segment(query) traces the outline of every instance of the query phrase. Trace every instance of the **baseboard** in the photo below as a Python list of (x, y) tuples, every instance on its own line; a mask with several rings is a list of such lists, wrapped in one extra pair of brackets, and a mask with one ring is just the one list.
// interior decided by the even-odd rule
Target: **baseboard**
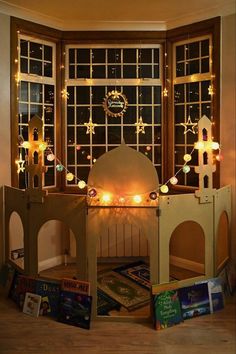
[(64, 255), (59, 255), (39, 262), (38, 267), (38, 272), (40, 272), (47, 269), (54, 267), (63, 263), (64, 261)]
[(170, 255), (170, 264), (175, 266), (178, 267), (192, 271), (197, 273), (204, 274), (205, 270), (205, 268), (204, 264), (196, 262), (186, 259)]

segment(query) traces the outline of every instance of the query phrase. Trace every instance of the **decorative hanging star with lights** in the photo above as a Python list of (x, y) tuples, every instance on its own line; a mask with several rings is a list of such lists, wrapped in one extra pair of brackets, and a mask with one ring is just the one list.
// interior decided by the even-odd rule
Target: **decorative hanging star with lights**
[(24, 166), (25, 162), (26, 161), (22, 159), (22, 155), (20, 152), (20, 158), (14, 162), (17, 164), (17, 173), (19, 174), (20, 172), (24, 172), (25, 168)]
[(145, 134), (145, 126), (147, 126), (147, 123), (144, 123), (142, 117), (140, 117), (138, 121), (138, 122), (135, 123), (136, 128), (136, 132), (138, 135), (141, 131), (142, 134)]
[(94, 127), (98, 125), (97, 124), (92, 122), (92, 118), (90, 116), (89, 121), (88, 123), (84, 123), (84, 124), (87, 128), (86, 134), (95, 134), (94, 128), (96, 128)]
[[(194, 134), (196, 134), (195, 128), (196, 130), (197, 126), (197, 123), (193, 123), (191, 120), (191, 117), (189, 116), (187, 121), (186, 123), (182, 123), (180, 124), (184, 127), (185, 131), (184, 129), (184, 134), (188, 134), (186, 133), (190, 132)], [(190, 127), (192, 128), (187, 128)]]

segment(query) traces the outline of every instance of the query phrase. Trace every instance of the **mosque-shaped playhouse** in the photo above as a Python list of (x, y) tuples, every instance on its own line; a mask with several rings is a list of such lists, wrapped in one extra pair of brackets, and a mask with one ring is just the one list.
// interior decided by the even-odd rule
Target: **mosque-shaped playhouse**
[[(229, 257), (229, 228), (231, 216), (231, 191), (229, 186), (216, 190), (212, 188), (212, 175), (215, 169), (212, 151), (215, 147), (211, 135), (211, 123), (205, 115), (198, 121), (198, 141), (195, 146), (198, 151), (198, 165), (194, 169), (199, 175), (199, 189), (191, 194), (159, 195), (159, 185), (157, 173), (150, 160), (144, 155), (123, 143), (118, 147), (102, 155), (93, 166), (89, 174), (87, 196), (56, 194), (43, 194), (40, 184), (35, 187), (32, 183), (26, 191), (5, 187), (5, 200), (6, 258), (10, 258), (9, 233), (9, 220), (13, 211), (19, 212), (24, 230), (25, 275), (35, 275), (39, 274), (37, 238), (40, 228), (47, 220), (56, 219), (63, 221), (74, 234), (75, 243), (69, 243), (69, 253), (74, 254), (77, 267), (77, 278), (90, 281), (93, 300), (93, 313), (96, 318), (98, 277), (99, 271), (113, 264), (130, 264), (141, 260), (148, 266), (151, 284), (167, 282), (172, 278), (185, 279), (192, 277), (215, 277), (226, 263)], [(28, 166), (28, 173), (31, 174), (35, 171), (43, 173), (43, 169)], [(34, 149), (38, 151), (39, 142), (34, 144)], [(33, 134), (33, 122), (29, 134)], [(38, 164), (42, 164), (40, 158)]]

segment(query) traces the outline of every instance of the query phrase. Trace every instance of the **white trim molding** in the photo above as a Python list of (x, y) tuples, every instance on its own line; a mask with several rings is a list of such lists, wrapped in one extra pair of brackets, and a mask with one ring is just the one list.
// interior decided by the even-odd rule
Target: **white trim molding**
[(205, 272), (205, 268), (204, 264), (189, 260), (190, 259), (186, 259), (170, 255), (170, 264), (175, 266), (178, 267), (186, 269), (200, 274), (204, 274)]

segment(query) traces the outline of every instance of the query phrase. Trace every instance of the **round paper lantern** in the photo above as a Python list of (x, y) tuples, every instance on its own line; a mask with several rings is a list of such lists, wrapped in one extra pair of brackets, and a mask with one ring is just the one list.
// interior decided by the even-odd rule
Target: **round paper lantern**
[(176, 185), (178, 183), (178, 179), (174, 176), (170, 178), (170, 182), (172, 185)]
[(86, 182), (82, 180), (81, 179), (78, 183), (78, 187), (81, 189), (82, 189), (86, 187)]
[(59, 172), (62, 172), (64, 168), (65, 167), (61, 164), (57, 164), (56, 166), (56, 170)]
[(157, 198), (157, 193), (156, 192), (152, 192), (149, 194), (149, 198), (152, 200), (156, 200)]
[(185, 162), (187, 162), (191, 161), (192, 158), (190, 154), (185, 154), (183, 158)]
[(167, 185), (163, 185), (160, 187), (160, 191), (163, 193), (168, 193), (169, 189)]
[(88, 193), (89, 197), (94, 197), (98, 194), (97, 193), (96, 189), (93, 188), (89, 190)]
[(186, 166), (183, 166), (183, 172), (187, 174), (190, 170), (190, 167), (188, 165), (184, 165)]
[(47, 160), (49, 161), (53, 161), (55, 159), (55, 155), (52, 153), (51, 153), (47, 155)]
[(66, 176), (66, 180), (69, 181), (73, 181), (74, 177), (75, 176), (71, 173), (67, 173)]

